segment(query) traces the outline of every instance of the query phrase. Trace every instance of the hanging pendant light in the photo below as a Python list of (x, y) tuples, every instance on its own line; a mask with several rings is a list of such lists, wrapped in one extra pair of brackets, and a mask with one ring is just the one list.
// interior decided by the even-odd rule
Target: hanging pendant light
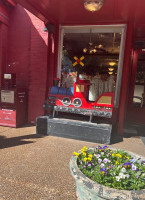
[(104, 5), (105, 1), (106, 0), (83, 0), (84, 5), (85, 9), (92, 12), (100, 10), (103, 5)]
[(87, 48), (86, 46), (83, 50), (84, 53), (93, 54), (97, 52), (97, 49), (96, 51), (94, 44), (93, 46), (92, 37), (92, 29), (90, 29), (90, 38)]

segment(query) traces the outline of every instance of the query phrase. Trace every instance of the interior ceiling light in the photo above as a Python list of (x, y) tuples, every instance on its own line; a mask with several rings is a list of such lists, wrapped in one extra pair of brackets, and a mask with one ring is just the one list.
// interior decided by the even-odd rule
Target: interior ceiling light
[(114, 71), (114, 68), (109, 68), (107, 69), (111, 72)]
[(107, 52), (103, 47), (102, 49), (103, 45), (102, 44), (96, 45), (93, 44), (92, 39), (92, 29), (90, 29), (90, 39), (88, 44), (84, 49), (83, 47), (83, 52), (88, 54), (103, 53), (107, 53)]
[(99, 43), (98, 48), (102, 48), (103, 46), (104, 45), (100, 44)]
[(105, 1), (106, 0), (83, 0), (84, 5), (85, 9), (92, 12), (100, 10), (103, 5), (104, 5)]
[(111, 66), (113, 66), (117, 63), (113, 62), (109, 62), (110, 67)]
[(110, 75), (114, 73), (112, 72), (108, 72), (109, 75), (110, 73)]

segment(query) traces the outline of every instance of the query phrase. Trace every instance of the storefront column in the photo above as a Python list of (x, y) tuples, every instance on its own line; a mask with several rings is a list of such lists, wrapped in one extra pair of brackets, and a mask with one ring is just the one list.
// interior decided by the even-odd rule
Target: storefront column
[(125, 116), (127, 104), (127, 96), (129, 85), (129, 75), (130, 69), (131, 51), (132, 46), (133, 32), (133, 25), (132, 23), (128, 23), (127, 27), (126, 40), (125, 51), (124, 56), (124, 60), (122, 76), (122, 80), (120, 96), (120, 103), (118, 117), (118, 125), (117, 132), (119, 135), (123, 135), (123, 128)]
[(48, 32), (48, 59), (47, 70), (46, 74), (47, 72), (46, 88), (46, 93), (45, 97), (47, 98), (49, 90), (49, 89), (53, 84), (54, 77), (55, 79), (57, 75), (57, 70), (58, 56), (58, 52), (59, 36), (59, 25), (53, 25), (55, 26), (54, 29), (55, 30), (54, 33)]

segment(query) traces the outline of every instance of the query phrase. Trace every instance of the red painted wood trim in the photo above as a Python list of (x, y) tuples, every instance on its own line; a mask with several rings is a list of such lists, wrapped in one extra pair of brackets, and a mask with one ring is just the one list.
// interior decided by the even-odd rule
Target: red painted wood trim
[(16, 6), (16, 2), (15, 2), (12, 0), (7, 0), (11, 5), (15, 7)]
[(129, 80), (130, 64), (131, 50), (132, 46), (133, 32), (133, 25), (132, 23), (128, 23), (126, 37), (125, 51), (124, 58), (123, 70), (122, 77), (121, 91), (120, 96), (120, 103), (118, 117), (118, 124), (117, 133), (121, 135), (123, 134), (123, 127), (124, 123), (125, 115), (127, 104), (127, 94), (129, 87)]
[(57, 76), (57, 72), (58, 60), (58, 56), (59, 42), (59, 25), (56, 25), (55, 29), (54, 42), (54, 72), (53, 77), (56, 78)]
[(46, 86), (45, 99), (47, 99), (48, 95), (48, 91), (50, 87), (51, 85), (52, 87), (53, 79), (53, 69), (54, 71), (53, 66), (53, 58), (54, 58), (52, 50), (53, 40), (53, 34), (49, 33), (48, 34), (48, 59), (47, 57), (48, 61), (47, 66), (47, 72), (46, 70), (47, 75), (46, 80)]

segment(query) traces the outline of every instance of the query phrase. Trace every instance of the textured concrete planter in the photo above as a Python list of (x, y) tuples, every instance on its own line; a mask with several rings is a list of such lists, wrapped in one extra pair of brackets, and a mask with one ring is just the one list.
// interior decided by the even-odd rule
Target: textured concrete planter
[[(74, 178), (76, 182), (76, 189), (77, 199), (80, 200), (122, 200), (145, 200), (145, 189), (138, 191), (120, 190), (107, 187), (96, 183), (88, 178), (78, 169), (77, 162), (77, 158), (76, 156), (72, 156), (72, 157), (70, 160), (70, 169), (71, 173)], [(136, 159), (140, 157), (141, 159), (145, 159), (145, 158), (139, 155), (134, 153), (128, 152), (129, 153)], [(89, 150), (94, 150), (94, 148), (89, 148)], [(116, 150), (118, 149), (112, 148), (109, 149)]]

